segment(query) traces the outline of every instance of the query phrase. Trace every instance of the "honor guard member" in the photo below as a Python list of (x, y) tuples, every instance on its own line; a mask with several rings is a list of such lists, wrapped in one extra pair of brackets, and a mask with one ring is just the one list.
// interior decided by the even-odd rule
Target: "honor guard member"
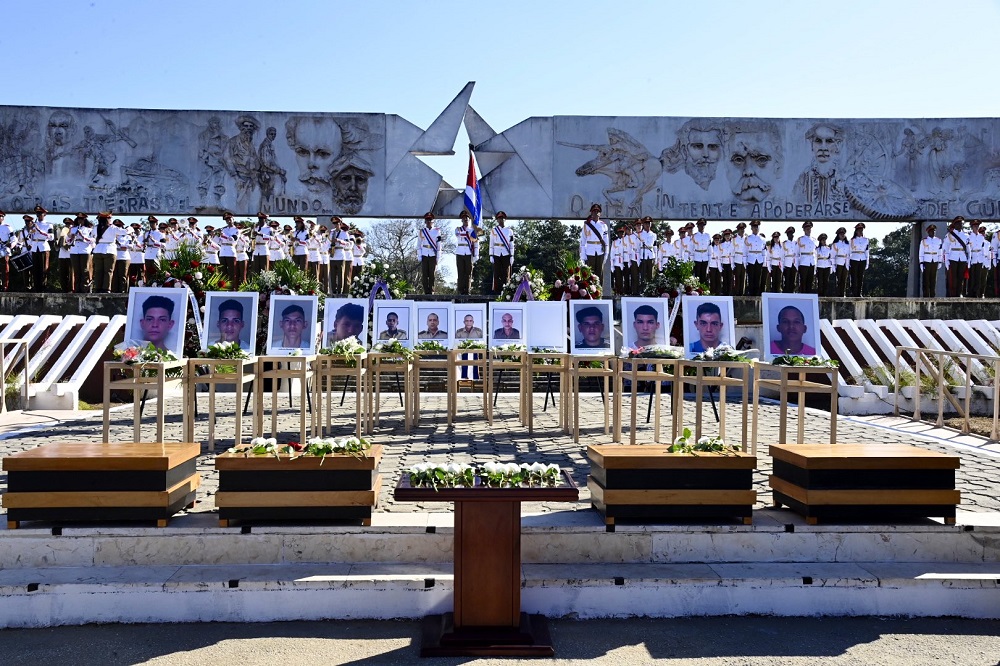
[(658, 249), (657, 270), (661, 271), (666, 267), (668, 260), (675, 257), (675, 248), (673, 242), (674, 231), (668, 225), (664, 231), (664, 238), (660, 243)]
[(202, 242), (203, 262), (209, 265), (220, 265), (219, 252), (221, 247), (218, 242), (221, 229), (218, 234), (212, 225), (207, 225), (205, 229), (206, 233)]
[(768, 249), (769, 292), (781, 293), (782, 276), (783, 274), (784, 252), (783, 245), (780, 238), (781, 234), (777, 231), (772, 234)]
[[(588, 266), (597, 277), (599, 283), (603, 283), (603, 275), (605, 259), (609, 248), (609, 228), (601, 219), (602, 208), (599, 204), (595, 203), (591, 206), (588, 218), (584, 220), (580, 238), (580, 261)], [(625, 247), (626, 255), (624, 259), (627, 263), (628, 243)], [(627, 266), (622, 270), (627, 270)]]
[(733, 254), (732, 264), (733, 266), (733, 294), (737, 296), (743, 296), (747, 294), (746, 285), (746, 239), (745, 230), (747, 226), (745, 222), (741, 222), (736, 225), (736, 233), (732, 236)]
[(798, 238), (796, 249), (796, 262), (798, 271), (799, 293), (814, 293), (814, 275), (816, 267), (816, 243), (810, 234), (813, 226), (812, 222), (808, 220), (802, 224), (803, 235)]
[(796, 258), (797, 250), (797, 246), (794, 236), (795, 231), (794, 227), (789, 226), (786, 230), (787, 239), (781, 243), (783, 256), (782, 271), (783, 282), (782, 283), (782, 291), (785, 293), (794, 293), (797, 274)]
[(944, 264), (947, 276), (947, 296), (952, 297), (964, 297), (969, 255), (969, 237), (962, 229), (965, 217), (957, 216), (953, 220), (944, 239), (942, 248)]
[[(320, 239), (314, 221), (310, 220), (306, 222), (309, 229), (309, 239), (306, 248), (306, 257), (308, 274), (319, 282), (320, 262)], [(345, 282), (349, 281), (345, 279)]]
[[(332, 294), (338, 294), (345, 293), (346, 263), (352, 260), (351, 248), (353, 244), (348, 231), (349, 227), (340, 217), (334, 216), (330, 218), (331, 224), (331, 245), (332, 251), (330, 267)], [(418, 250), (418, 257), (424, 256)], [(423, 242), (422, 238), (417, 240)]]
[(746, 281), (746, 294), (752, 296), (760, 296), (762, 282), (767, 273), (767, 249), (765, 241), (759, 234), (759, 220), (751, 220), (750, 224), (751, 232), (743, 241), (744, 248)]
[(926, 229), (926, 236), (921, 240), (919, 258), (921, 274), (922, 296), (926, 298), (936, 298), (937, 273), (942, 260), (942, 240), (936, 237), (936, 224), (929, 224)]
[(67, 217), (63, 219), (63, 224), (57, 234), (58, 260), (60, 275), (60, 283), (61, 287), (65, 293), (71, 293), (74, 289), (70, 252), (71, 244), (71, 235), (76, 229), (74, 218)]
[(130, 248), (132, 240), (132, 234), (125, 226), (123, 220), (115, 218), (112, 223), (114, 227), (118, 229), (118, 234), (116, 240), (116, 257), (111, 280), (111, 292), (120, 294), (127, 293), (127, 278), (131, 260)]
[(233, 214), (227, 211), (223, 216), (225, 226), (222, 228), (218, 243), (220, 246), (219, 257), (223, 269), (223, 273), (228, 281), (233, 282), (235, 279), (235, 243), (238, 230), (235, 226)]
[(680, 262), (685, 263), (691, 260), (688, 252), (689, 239), (687, 238), (688, 228), (686, 225), (681, 225), (678, 230), (678, 240), (674, 241), (674, 257)]
[(722, 241), (719, 247), (719, 261), (721, 273), (722, 289), (721, 293), (724, 295), (734, 295), (734, 273), (733, 268), (735, 247), (732, 240), (733, 236), (731, 229), (725, 229), (722, 234)]
[(318, 280), (324, 293), (329, 293), (330, 266), (331, 256), (331, 239), (326, 225), (320, 225), (317, 233), (319, 262), (318, 269)]
[(100, 212), (97, 216), (98, 223), (95, 235), (96, 242), (92, 254), (94, 286), (93, 284), (93, 293), (111, 293), (111, 284), (117, 257), (118, 237), (120, 229), (112, 224), (112, 212)]
[(269, 250), (268, 246), (272, 231), (269, 225), (268, 215), (260, 211), (257, 215), (257, 224), (254, 230), (253, 237), (252, 272), (256, 275), (269, 268)]
[(639, 284), (639, 260), (640, 250), (638, 238), (635, 225), (630, 223), (626, 223), (623, 250), (624, 292), (629, 295), (637, 295)]
[(687, 230), (687, 234), (684, 239), (684, 245), (686, 256), (686, 261), (693, 262), (694, 252), (694, 246), (693, 237), (695, 226), (693, 222), (689, 222), (686, 226)]
[(490, 259), (493, 269), (493, 279), (492, 290), (494, 294), (499, 294), (510, 278), (514, 257), (514, 229), (505, 227), (507, 215), (504, 211), (498, 211), (495, 215), (496, 224), (490, 232)]
[(246, 223), (240, 222), (237, 226), (239, 231), (234, 245), (235, 261), (235, 274), (234, 289), (238, 289), (248, 278), (250, 250), (250, 241), (247, 235)]
[(998, 280), (998, 272), (997, 268), (1000, 261), (1000, 231), (994, 231), (990, 242), (991, 254), (992, 277), (991, 281), (993, 290), (992, 295), (995, 297), (1000, 297), (1000, 280)]
[(611, 242), (610, 259), (613, 293), (617, 295), (623, 295), (624, 277), (623, 271), (624, 265), (623, 229), (620, 227), (614, 231), (614, 237)]
[(144, 252), (145, 284), (150, 284), (154, 276), (159, 269), (159, 265), (163, 243), (165, 239), (166, 224), (161, 224), (155, 216), (151, 215), (147, 217), (147, 221), (149, 228), (143, 235), (142, 241)]
[(352, 249), (352, 275), (360, 275), (365, 265), (365, 257), (367, 251), (364, 234), (360, 230), (356, 230), (354, 236), (354, 245)]
[(848, 266), (850, 258), (850, 243), (846, 236), (846, 228), (842, 227), (837, 229), (835, 238), (832, 247), (834, 265), (834, 269), (836, 276), (836, 291), (834, 295), (840, 297), (846, 297), (848, 278)]
[(162, 255), (165, 260), (174, 260), (176, 256), (176, 251), (180, 243), (180, 236), (178, 228), (178, 222), (177, 218), (169, 218), (166, 229), (164, 234), (163, 251)]
[(698, 231), (693, 233), (691, 237), (692, 260), (694, 261), (694, 274), (700, 281), (705, 282), (708, 269), (708, 263), (710, 256), (710, 247), (712, 243), (712, 237), (704, 231), (707, 221), (703, 218), (699, 218), (696, 223)]
[(462, 295), (470, 295), (473, 267), (478, 257), (479, 243), (475, 231), (471, 226), (471, 215), (466, 209), (460, 213), (460, 226), (455, 229), (456, 245), (455, 249), (458, 293)]
[(133, 223), (129, 225), (130, 229), (128, 245), (130, 261), (128, 272), (128, 286), (131, 287), (137, 286), (143, 277), (145, 257), (144, 256), (144, 248), (142, 239), (143, 235), (140, 223)]
[(819, 235), (816, 251), (816, 264), (817, 292), (820, 297), (826, 297), (829, 289), (829, 283), (833, 262), (833, 256), (832, 247), (827, 244), (828, 235), (824, 233)]
[(420, 229), (418, 244), (418, 255), (421, 265), (421, 277), (424, 294), (432, 294), (435, 280), (436, 268), (440, 253), (440, 231), (432, 225), (436, 216), (429, 212), (424, 215), (424, 227)]
[(304, 218), (296, 215), (293, 219), (295, 223), (295, 227), (292, 237), (292, 254), (293, 262), (301, 271), (306, 271), (307, 265), (309, 234)]
[(858, 223), (855, 227), (855, 231), (850, 243), (850, 272), (852, 297), (859, 298), (863, 295), (865, 274), (869, 261), (869, 241), (863, 234), (865, 227), (865, 223)]
[(709, 248), (708, 277), (711, 294), (722, 294), (721, 281), (721, 251), (722, 235), (717, 233), (712, 236), (712, 243)]
[(280, 228), (280, 224), (276, 221), (271, 221), (269, 225), (271, 229), (271, 234), (268, 238), (268, 261), (271, 266), (274, 262), (282, 260), (285, 256), (285, 239), (282, 234)]
[(656, 261), (656, 247), (657, 237), (651, 228), (652, 224), (652, 220), (651, 216), (646, 216), (641, 219), (642, 227), (637, 236), (640, 246), (640, 293), (647, 283), (652, 280), (654, 273), (654, 268)]
[(29, 238), (29, 246), (32, 253), (33, 292), (41, 293), (46, 291), (49, 270), (50, 244), (55, 238), (52, 224), (46, 221), (47, 210), (39, 205), (34, 208), (36, 218), (31, 226)]
[(979, 219), (973, 219), (970, 223), (971, 229), (969, 240), (969, 251), (970, 255), (969, 270), (970, 277), (968, 295), (974, 298), (984, 298), (990, 248)]

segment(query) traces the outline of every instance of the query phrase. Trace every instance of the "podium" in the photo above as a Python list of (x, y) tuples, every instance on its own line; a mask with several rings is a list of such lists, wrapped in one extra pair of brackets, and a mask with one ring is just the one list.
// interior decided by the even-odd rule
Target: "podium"
[(578, 489), (570, 474), (563, 469), (560, 485), (552, 487), (487, 488), (413, 488), (406, 473), (400, 479), (394, 491), (395, 500), (422, 502), (446, 501), (455, 502), (454, 553), (454, 609), (452, 613), (428, 616), (424, 622), (421, 656), (554, 656), (545, 617), (520, 612), (521, 577), (520, 506), (522, 501), (576, 501), (579, 497)]

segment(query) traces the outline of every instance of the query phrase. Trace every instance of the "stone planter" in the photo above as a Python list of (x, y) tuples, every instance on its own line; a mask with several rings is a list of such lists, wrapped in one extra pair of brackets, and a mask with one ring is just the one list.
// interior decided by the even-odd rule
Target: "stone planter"
[(743, 452), (715, 453), (667, 453), (666, 446), (652, 445), (623, 446), (619, 445), (588, 446), (591, 471), (588, 481), (593, 507), (601, 513), (607, 525), (614, 525), (618, 518), (641, 523), (675, 519), (738, 518), (745, 524), (751, 524), (756, 495), (751, 484), (757, 456)]
[(324, 458), (313, 456), (294, 457), (288, 454), (249, 456), (239, 453), (223, 453), (215, 458), (215, 467), (219, 472), (219, 490), (215, 497), (221, 526), (228, 527), (231, 521), (345, 520), (358, 521), (363, 525), (370, 525), (372, 510), (377, 504), (381, 478), (378, 468), (382, 453), (382, 445), (373, 445), (364, 458), (348, 454), (329, 455)]

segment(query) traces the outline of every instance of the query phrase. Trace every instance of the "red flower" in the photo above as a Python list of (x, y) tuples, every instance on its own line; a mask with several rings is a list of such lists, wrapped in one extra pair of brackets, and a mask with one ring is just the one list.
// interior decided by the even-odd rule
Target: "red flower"
[(207, 266), (207, 272), (210, 273), (214, 274), (216, 269), (215, 269), (214, 265), (211, 265), (211, 264)]
[(183, 279), (185, 280), (183, 281), (190, 283), (193, 279), (192, 275), (188, 274), (186, 274)]
[(170, 264), (171, 268), (178, 268), (179, 264), (177, 261), (171, 261)]
[(673, 289), (675, 290), (671, 290), (670, 295), (671, 298), (676, 298), (680, 295), (677, 289)]
[(313, 290), (309, 290), (307, 293), (310, 295), (315, 295), (316, 292)]
[(227, 288), (228, 284), (225, 280), (223, 280), (219, 282), (219, 286), (222, 290), (223, 289)]
[(198, 261), (192, 261), (190, 265), (194, 268), (196, 268), (200, 266), (200, 262)]
[(298, 442), (290, 442), (289, 445), (293, 450), (297, 451), (301, 451), (305, 449), (305, 445)]

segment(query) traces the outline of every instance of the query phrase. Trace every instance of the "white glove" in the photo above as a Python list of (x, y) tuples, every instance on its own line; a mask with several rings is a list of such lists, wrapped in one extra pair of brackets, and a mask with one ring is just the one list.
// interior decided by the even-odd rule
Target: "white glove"
[(512, 266), (514, 262), (514, 258), (512, 255), (510, 258), (510, 263)]
[(490, 263), (493, 264), (495, 263), (495, 257), (492, 255), (490, 255)]

